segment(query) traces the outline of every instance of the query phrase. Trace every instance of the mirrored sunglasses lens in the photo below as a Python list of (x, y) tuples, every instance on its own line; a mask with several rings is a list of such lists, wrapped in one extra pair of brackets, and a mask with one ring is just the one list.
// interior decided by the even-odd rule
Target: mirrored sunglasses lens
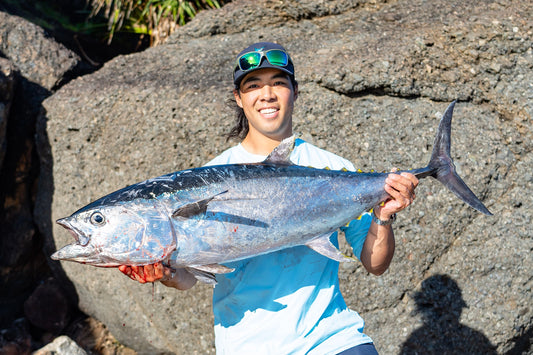
[(261, 54), (256, 52), (251, 52), (253, 53), (248, 53), (244, 55), (239, 58), (239, 64), (240, 68), (244, 71), (252, 69), (256, 67), (260, 64), (261, 56)]
[(266, 56), (270, 64), (278, 66), (286, 66), (288, 63), (288, 57), (286, 53), (282, 51), (278, 50), (272, 50), (267, 52), (266, 51)]

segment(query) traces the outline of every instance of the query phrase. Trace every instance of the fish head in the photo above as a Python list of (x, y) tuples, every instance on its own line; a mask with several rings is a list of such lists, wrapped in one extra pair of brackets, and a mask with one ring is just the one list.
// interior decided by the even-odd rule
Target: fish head
[(83, 209), (68, 217), (58, 219), (57, 223), (67, 229), (75, 238), (75, 242), (65, 246), (53, 254), (51, 258), (55, 260), (65, 260), (105, 267), (112, 267), (122, 265), (143, 265), (165, 260), (176, 247), (174, 234), (169, 219), (153, 207), (133, 208), (126, 205), (117, 206), (97, 206), (93, 208)]

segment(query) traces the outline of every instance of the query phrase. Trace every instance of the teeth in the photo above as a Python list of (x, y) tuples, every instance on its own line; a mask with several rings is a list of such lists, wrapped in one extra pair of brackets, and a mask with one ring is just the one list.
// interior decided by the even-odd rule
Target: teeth
[(277, 109), (269, 108), (271, 109), (264, 109), (259, 111), (263, 114), (269, 114), (273, 113), (277, 111)]

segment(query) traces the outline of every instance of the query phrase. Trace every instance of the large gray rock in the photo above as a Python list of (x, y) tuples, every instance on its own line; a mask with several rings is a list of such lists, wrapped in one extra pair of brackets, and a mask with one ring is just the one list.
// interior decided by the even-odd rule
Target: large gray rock
[(36, 83), (49, 90), (61, 82), (65, 73), (74, 68), (79, 62), (79, 58), (71, 51), (65, 50), (64, 46), (58, 43), (52, 38), (48, 36), (42, 28), (17, 16), (10, 15), (4, 12), (0, 11), (0, 52), (5, 57), (11, 60), (17, 67), (25, 78), (32, 82)]
[[(438, 305), (438, 296), (448, 288), (459, 298), (449, 298), (455, 311), (447, 317), (463, 331), (440, 327), (446, 338), (454, 337), (458, 348), (481, 352), (494, 346), (499, 352), (527, 350), (532, 327), (533, 243), (529, 226), (531, 215), (531, 131), (533, 68), (531, 2), (399, 1), (395, 2), (235, 1), (218, 11), (206, 11), (174, 35), (168, 44), (137, 54), (115, 58), (96, 73), (74, 80), (44, 102), (46, 111), (40, 120), (39, 143), (43, 170), (36, 212), (41, 229), (48, 237), (47, 253), (73, 241), (70, 235), (52, 222), (101, 196), (138, 181), (180, 169), (202, 165), (235, 142), (226, 142), (222, 134), (228, 131), (234, 118), (226, 103), (231, 91), (231, 70), (236, 53), (253, 41), (270, 40), (285, 44), (295, 61), (300, 90), (294, 119), (296, 132), (307, 140), (350, 159), (363, 170), (422, 167), (427, 163), (438, 119), (450, 101), (459, 99), (454, 114), (452, 151), (459, 173), (496, 216), (489, 218), (470, 209), (435, 181), (423, 180), (418, 190), (415, 204), (399, 216), (396, 226), (397, 253), (389, 271), (379, 278), (367, 274), (360, 265), (341, 265), (342, 289), (349, 306), (360, 312), (367, 322), (366, 332), (374, 339), (378, 350), (385, 354), (409, 353), (416, 345), (422, 329), (434, 325), (428, 336), (438, 331), (439, 320)], [(141, 353), (208, 353), (213, 351), (211, 289), (203, 284), (183, 293), (160, 285), (138, 285), (115, 271), (66, 262), (61, 266), (74, 285), (81, 309), (105, 323), (117, 339)], [(477, 349), (465, 333), (484, 341)], [(427, 292), (427, 284), (440, 289), (441, 293)], [(444, 346), (439, 343), (427, 347), (436, 351)]]
[(39, 163), (35, 150), (35, 133), (36, 117), (42, 108), (41, 103), (77, 64), (79, 60), (75, 54), (53, 40), (39, 27), (19, 17), (0, 12), (0, 183), (0, 328), (7, 326), (15, 319), (22, 316), (24, 302), (48, 270), (46, 266), (46, 261), (39, 247), (42, 239), (37, 230), (33, 215), (36, 182), (39, 168)]
[(50, 343), (38, 350), (33, 353), (35, 355), (87, 355), (87, 352), (81, 348), (71, 339), (67, 336), (59, 336)]

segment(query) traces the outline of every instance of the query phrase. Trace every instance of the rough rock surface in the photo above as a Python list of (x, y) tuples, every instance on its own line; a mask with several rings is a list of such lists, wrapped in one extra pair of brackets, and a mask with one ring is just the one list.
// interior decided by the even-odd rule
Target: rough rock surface
[[(21, 18), (0, 11), (0, 237), (0, 328), (3, 335), (0, 341), (0, 353), (9, 353), (8, 348), (26, 346), (26, 338), (22, 341), (17, 341), (18, 336), (10, 336), (10, 334), (21, 334), (19, 325), (27, 321), (22, 318), (24, 314), (24, 303), (40, 281), (48, 276), (49, 270), (42, 251), (42, 237), (37, 230), (33, 214), (39, 165), (38, 157), (35, 148), (35, 133), (36, 117), (42, 108), (41, 103), (50, 93), (54, 86), (63, 81), (67, 75), (78, 62), (77, 56), (51, 38), (39, 27)], [(31, 350), (30, 336), (28, 336), (27, 352)]]
[(53, 342), (48, 344), (44, 347), (33, 353), (33, 355), (87, 355), (87, 352), (77, 345), (73, 340), (66, 336), (57, 337)]
[[(44, 102), (45, 111), (39, 122), (39, 149), (42, 167), (37, 212), (41, 231), (48, 237), (47, 254), (72, 241), (71, 235), (52, 223), (101, 196), (135, 182), (180, 169), (202, 165), (235, 142), (226, 142), (222, 134), (228, 131), (234, 119), (226, 104), (231, 88), (231, 71), (235, 54), (253, 41), (270, 40), (285, 44), (295, 61), (300, 90), (294, 118), (295, 129), (304, 139), (350, 159), (362, 170), (423, 167), (428, 159), (439, 117), (451, 100), (458, 99), (452, 130), (452, 153), (459, 173), (496, 216), (489, 218), (470, 209), (435, 181), (422, 180), (415, 204), (400, 215), (395, 226), (397, 249), (391, 268), (381, 278), (368, 275), (360, 265), (341, 265), (341, 288), (348, 304), (366, 319), (366, 330), (382, 354), (415, 354), (422, 338), (428, 352), (440, 353), (446, 340), (470, 353), (484, 353), (494, 348), (499, 353), (529, 353), (532, 330), (533, 239), (531, 233), (532, 190), (533, 36), (533, 4), (529, 1), (331, 1), (236, 1), (217, 11), (205, 11), (175, 34), (169, 43), (137, 54), (118, 57), (93, 74), (72, 81)], [(66, 262), (60, 265), (73, 283), (80, 308), (105, 323), (118, 340), (143, 354), (164, 353), (213, 353), (211, 289), (201, 284), (186, 292), (131, 282), (117, 271)], [(444, 326), (442, 308), (451, 307), (446, 319), (457, 327)]]
[(74, 68), (79, 62), (79, 58), (71, 51), (65, 50), (65, 48), (47, 35), (43, 29), (36, 25), (16, 16), (12, 16), (4, 12), (0, 11), (0, 52), (14, 63), (15, 63), (23, 76), (30, 81), (37, 83), (46, 89), (50, 90), (62, 80), (66, 72)]
[(60, 286), (55, 279), (49, 278), (37, 287), (29, 298), (24, 302), (24, 312), (28, 320), (35, 326), (52, 334), (59, 334), (65, 328), (68, 323), (68, 313), (69, 309), (67, 301)]

